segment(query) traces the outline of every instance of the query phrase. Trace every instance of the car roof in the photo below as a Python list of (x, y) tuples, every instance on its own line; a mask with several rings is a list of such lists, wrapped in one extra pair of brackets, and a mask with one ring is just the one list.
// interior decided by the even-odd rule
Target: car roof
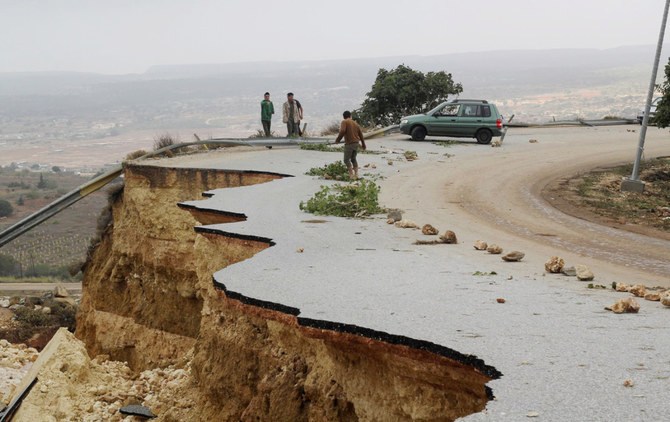
[(475, 103), (479, 103), (488, 104), (488, 101), (486, 100), (467, 99), (457, 99), (450, 102), (453, 103), (468, 103), (466, 102)]

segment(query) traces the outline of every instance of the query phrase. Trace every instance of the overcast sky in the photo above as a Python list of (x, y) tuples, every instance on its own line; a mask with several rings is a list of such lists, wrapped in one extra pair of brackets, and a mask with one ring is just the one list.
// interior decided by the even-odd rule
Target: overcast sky
[(0, 0), (0, 72), (62, 70), (108, 73), (142, 73), (151, 65), (303, 60), (438, 54), (509, 49), (580, 48), (610, 48), (625, 45), (653, 44), (657, 42), (665, 1), (661, 0), (478, 0), (422, 0), (406, 1), (384, 0), (233, 0)]

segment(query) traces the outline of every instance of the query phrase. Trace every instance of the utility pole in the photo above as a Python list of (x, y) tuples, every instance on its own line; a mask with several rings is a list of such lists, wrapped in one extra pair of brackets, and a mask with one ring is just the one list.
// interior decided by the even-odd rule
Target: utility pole
[(649, 113), (653, 95), (655, 89), (655, 85), (662, 47), (670, 2), (670, 0), (666, 0), (664, 12), (658, 41), (653, 69), (646, 102), (644, 115), (639, 137), (638, 149), (632, 172), (630, 178), (624, 178), (621, 185), (621, 191), (629, 191), (641, 193), (644, 192), (645, 182), (639, 179), (639, 170), (641, 158), (644, 150), (644, 145), (649, 117)]

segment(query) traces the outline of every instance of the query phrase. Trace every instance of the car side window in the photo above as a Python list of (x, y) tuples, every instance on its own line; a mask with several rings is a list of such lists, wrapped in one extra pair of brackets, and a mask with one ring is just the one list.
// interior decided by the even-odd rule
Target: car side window
[(486, 105), (483, 105), (479, 108), (481, 108), (481, 117), (491, 117), (491, 113), (490, 106)]
[(462, 116), (465, 117), (476, 117), (480, 116), (479, 109), (480, 107), (477, 105), (464, 105), (463, 108), (463, 112)]
[(452, 105), (448, 105), (443, 108), (437, 114), (441, 116), (458, 116), (459, 111), (461, 106), (460, 104), (454, 104)]

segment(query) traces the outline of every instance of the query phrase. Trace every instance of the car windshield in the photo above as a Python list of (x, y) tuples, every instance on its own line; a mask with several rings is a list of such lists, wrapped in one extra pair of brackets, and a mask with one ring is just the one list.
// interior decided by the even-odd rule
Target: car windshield
[(445, 104), (449, 104), (446, 102), (440, 104), (431, 110), (425, 113), (427, 115), (431, 115), (433, 114), (445, 106)]

